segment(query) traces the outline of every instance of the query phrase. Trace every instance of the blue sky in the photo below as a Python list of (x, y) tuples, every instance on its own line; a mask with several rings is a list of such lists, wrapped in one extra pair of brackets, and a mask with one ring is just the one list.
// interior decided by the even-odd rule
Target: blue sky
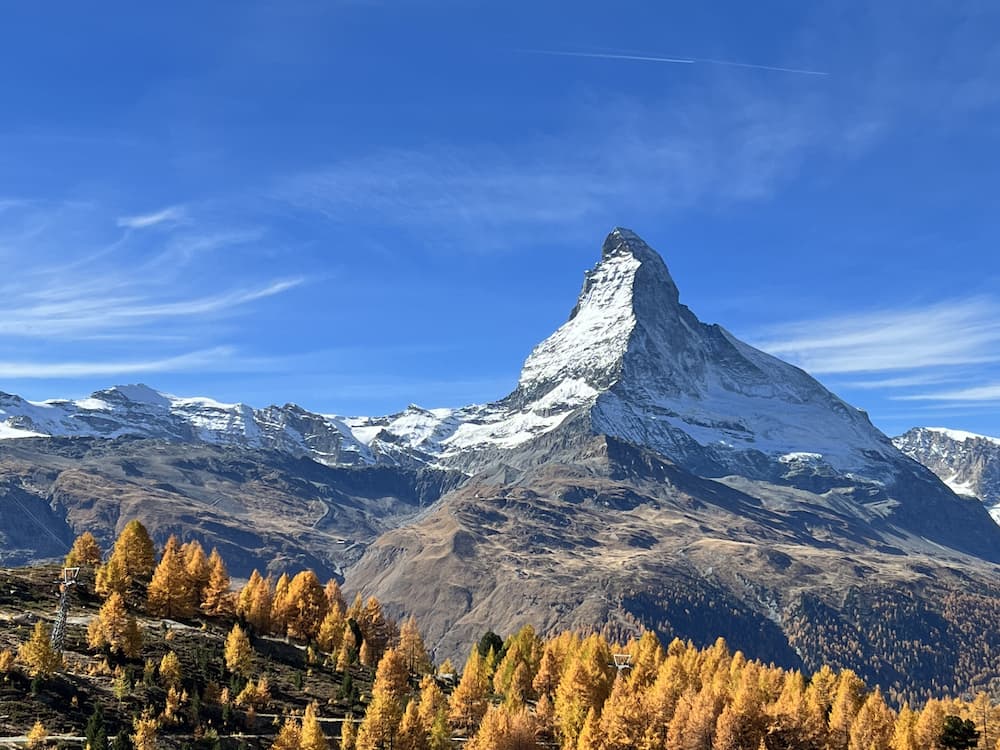
[(702, 318), (806, 368), (891, 434), (920, 423), (1000, 435), (1000, 278), (997, 177), (1000, 151), (1000, 13), (993, 2), (920, 2), (487, 3), (440, 0), (289, 2), (103, 4), (101, 9), (10, 4), (0, 34), (0, 389), (33, 398), (77, 397), (113, 383), (142, 381), (169, 392), (265, 405), (292, 401), (323, 413), (388, 413), (409, 404), (458, 405), (505, 396), (529, 350), (565, 319), (605, 234), (616, 224), (633, 228), (664, 255), (688, 305)]

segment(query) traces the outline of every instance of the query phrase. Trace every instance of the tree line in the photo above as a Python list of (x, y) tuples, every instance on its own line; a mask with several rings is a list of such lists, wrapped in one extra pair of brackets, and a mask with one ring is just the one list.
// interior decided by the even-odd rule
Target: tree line
[[(721, 639), (705, 649), (676, 638), (665, 647), (651, 630), (616, 644), (599, 633), (563, 632), (541, 636), (529, 624), (504, 639), (490, 632), (474, 646), (460, 673), (448, 662), (435, 667), (412, 616), (399, 627), (375, 598), (356, 595), (349, 606), (335, 580), (322, 584), (311, 570), (272, 579), (255, 570), (243, 588), (233, 592), (224, 561), (215, 549), (208, 556), (195, 540), (184, 544), (170, 536), (157, 561), (152, 541), (138, 520), (126, 524), (105, 562), (95, 539), (87, 533), (77, 538), (66, 564), (95, 567), (95, 589), (104, 600), (86, 635), (89, 647), (121, 660), (139, 659), (143, 642), (134, 611), (175, 620), (200, 616), (231, 624), (223, 651), (226, 669), (238, 682), (193, 696), (183, 690), (179, 663), (168, 653), (153, 669), (167, 694), (161, 711), (136, 717), (130, 741), (141, 750), (155, 746), (155, 731), (194, 700), (235, 706), (249, 715), (267, 705), (271, 694), (267, 676), (256, 671), (254, 638), (283, 638), (307, 648), (310, 661), (330, 664), (349, 680), (352, 666), (375, 669), (371, 693), (361, 697), (364, 710), (344, 721), (339, 736), (325, 737), (319, 719), (324, 707), (314, 701), (301, 716), (287, 716), (271, 745), (277, 750), (339, 748), (346, 750), (445, 750), (462, 744), (469, 750), (527, 750), (552, 746), (565, 750), (941, 750), (973, 748), (1000, 750), (1000, 708), (983, 692), (970, 699), (933, 699), (920, 706), (894, 706), (877, 686), (870, 688), (852, 671), (822, 666), (810, 675), (751, 660)], [(0, 675), (21, 665), (37, 678), (61, 669), (60, 657), (50, 649), (44, 624), (38, 623), (34, 635), (14, 654), (0, 651)]]

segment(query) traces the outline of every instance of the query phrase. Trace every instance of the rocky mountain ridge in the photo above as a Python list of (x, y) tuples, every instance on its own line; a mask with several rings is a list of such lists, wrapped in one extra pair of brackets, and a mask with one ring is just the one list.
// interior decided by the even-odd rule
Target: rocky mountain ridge
[(0, 393), (0, 437), (55, 436), (117, 437), (124, 435), (274, 450), (312, 458), (328, 465), (393, 464), (431, 464), (473, 471), (495, 461), (497, 452), (515, 449), (584, 411), (594, 433), (611, 435), (654, 450), (696, 470), (716, 474), (736, 473), (761, 478), (803, 474), (854, 477), (882, 484), (892, 482), (900, 453), (861, 411), (840, 400), (803, 371), (743, 343), (720, 326), (703, 324), (679, 299), (679, 292), (662, 258), (634, 233), (619, 227), (605, 239), (600, 260), (586, 275), (583, 288), (567, 322), (530, 352), (514, 392), (497, 402), (454, 409), (425, 409), (415, 406), (386, 417), (346, 417), (314, 414), (292, 404), (255, 409), (243, 404), (224, 404), (205, 398), (177, 398), (141, 385), (116, 386), (76, 401), (31, 402)]
[(993, 437), (940, 427), (917, 427), (893, 439), (894, 444), (904, 453), (930, 469), (950, 488), (959, 495), (979, 498), (989, 508), (991, 516), (1000, 525), (1000, 438)]

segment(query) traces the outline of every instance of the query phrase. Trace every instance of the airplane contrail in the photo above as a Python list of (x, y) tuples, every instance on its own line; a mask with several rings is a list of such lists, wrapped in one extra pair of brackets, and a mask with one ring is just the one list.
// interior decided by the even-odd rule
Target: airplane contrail
[(815, 76), (829, 76), (827, 72), (821, 71), (773, 66), (703, 58), (688, 58), (606, 53), (594, 53), (548, 50), (523, 50), (528, 53), (554, 56), (577, 57), (603, 59), (628, 60), (677, 64), (706, 64), (747, 68)]

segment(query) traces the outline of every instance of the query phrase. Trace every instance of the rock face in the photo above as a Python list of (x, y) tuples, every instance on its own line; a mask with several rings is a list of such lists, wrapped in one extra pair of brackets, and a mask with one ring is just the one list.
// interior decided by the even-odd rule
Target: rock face
[[(644, 627), (708, 644), (721, 634), (749, 655), (811, 670), (823, 662), (852, 669), (894, 690), (932, 685), (963, 693), (1000, 669), (999, 531), (980, 502), (957, 496), (929, 469), (905, 455), (858, 410), (845, 403), (804, 372), (745, 344), (717, 325), (705, 325), (685, 306), (662, 258), (634, 233), (618, 228), (608, 236), (566, 323), (530, 352), (515, 390), (497, 402), (454, 409), (410, 408), (382, 418), (317, 415), (292, 405), (262, 409), (168, 396), (139, 385), (110, 388), (78, 401), (31, 402), (0, 395), (0, 439), (0, 462), (0, 526), (22, 559), (45, 556), (72, 534), (90, 528), (107, 540), (127, 516), (153, 517), (158, 540), (173, 531), (199, 536), (239, 556), (243, 567), (270, 563), (272, 570), (306, 564), (346, 576), (348, 587), (378, 596), (394, 614), (416, 614), (438, 656), (458, 656), (488, 628), (506, 634), (528, 621), (540, 628), (603, 627), (620, 636)], [(53, 531), (34, 547), (18, 503), (33, 502)]]
[(904, 453), (933, 471), (943, 482), (959, 495), (977, 497), (989, 508), (991, 516), (1000, 525), (1000, 438), (986, 436), (944, 428), (926, 427), (912, 429), (893, 439), (894, 444)]
[(161, 546), (170, 534), (200, 541), (208, 550), (218, 546), (234, 576), (247, 577), (252, 569), (276, 572), (313, 568), (320, 576), (340, 575), (378, 535), (415, 517), (464, 478), (444, 471), (383, 466), (361, 467), (331, 467), (280, 452), (127, 437), (111, 439), (80, 437), (0, 441), (0, 565), (20, 565), (42, 559), (64, 557), (75, 535), (90, 530), (107, 550), (128, 520), (140, 518)]

